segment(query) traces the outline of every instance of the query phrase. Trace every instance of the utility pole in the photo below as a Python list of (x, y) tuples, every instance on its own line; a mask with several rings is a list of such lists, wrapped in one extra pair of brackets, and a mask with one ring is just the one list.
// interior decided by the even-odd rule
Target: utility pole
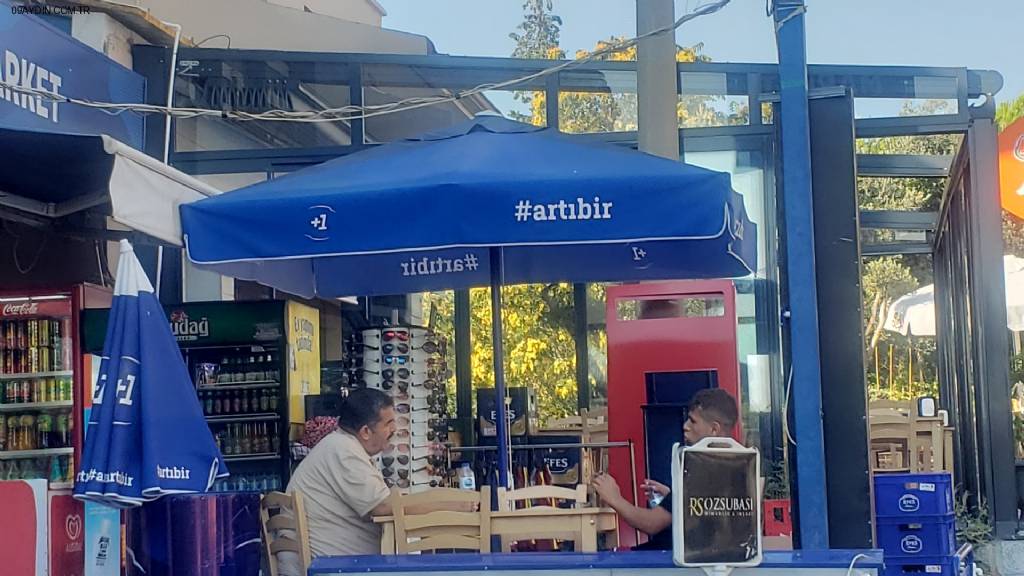
[[(678, 123), (676, 112), (678, 99), (677, 86), (676, 48), (674, 29), (638, 41), (637, 54), (638, 142), (640, 151), (679, 161)], [(675, 21), (673, 0), (636, 0), (637, 28), (638, 36), (663, 27), (671, 27)]]

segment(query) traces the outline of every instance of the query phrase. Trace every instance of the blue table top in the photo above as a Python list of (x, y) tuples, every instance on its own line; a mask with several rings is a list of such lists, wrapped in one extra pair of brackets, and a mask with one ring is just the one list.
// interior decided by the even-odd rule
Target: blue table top
[[(628, 569), (675, 568), (670, 551), (638, 551), (632, 552), (562, 553), (522, 553), (407, 555), (384, 556), (380, 555), (325, 557), (315, 558), (307, 574), (311, 575), (344, 572), (418, 572), (508, 570)], [(844, 550), (798, 551), (765, 551), (761, 568), (847, 568), (858, 553), (865, 556), (856, 561), (859, 568), (883, 568), (883, 556), (881, 550)]]

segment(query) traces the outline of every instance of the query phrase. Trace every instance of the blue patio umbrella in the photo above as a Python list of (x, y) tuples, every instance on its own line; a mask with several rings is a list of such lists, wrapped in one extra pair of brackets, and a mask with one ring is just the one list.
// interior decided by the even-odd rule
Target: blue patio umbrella
[(228, 475), (222, 456), (205, 421), (186, 367), (165, 315), (130, 244), (122, 239), (114, 295), (92, 408), (87, 424), (85, 443), (74, 490), (74, 497), (123, 508), (137, 506), (165, 495), (208, 491), (216, 479)]
[[(746, 276), (756, 268), (756, 231), (745, 212), (742, 197), (732, 190), (729, 175), (494, 116), (480, 116), (454, 127), (359, 152), (275, 179), (180, 207), (186, 252), (193, 263), (238, 278), (253, 280), (303, 297), (390, 294), (520, 283), (622, 281)], [(497, 395), (505, 397), (501, 347), (500, 290), (492, 290)], [(498, 402), (498, 445), (507, 445), (504, 402)], [(500, 482), (507, 483), (507, 457), (499, 450)]]

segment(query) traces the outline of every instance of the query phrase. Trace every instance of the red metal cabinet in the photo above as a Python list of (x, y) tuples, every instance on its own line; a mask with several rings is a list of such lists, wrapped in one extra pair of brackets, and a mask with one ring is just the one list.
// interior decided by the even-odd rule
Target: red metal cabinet
[[(654, 454), (650, 475), (665, 482), (672, 442), (682, 439), (682, 410), (696, 389), (711, 386), (722, 387), (739, 400), (739, 372), (737, 350), (737, 322), (734, 286), (731, 281), (679, 281), (611, 286), (607, 290), (608, 400), (609, 441), (633, 441), (635, 447), (635, 472), (638, 483), (648, 476), (648, 454)], [(632, 500), (633, 488), (630, 484), (629, 451), (612, 449), (609, 462), (610, 472), (618, 481), (624, 495)], [(633, 530), (621, 530), (624, 545), (633, 539)], [(732, 434), (740, 440), (740, 426), (738, 422)]]

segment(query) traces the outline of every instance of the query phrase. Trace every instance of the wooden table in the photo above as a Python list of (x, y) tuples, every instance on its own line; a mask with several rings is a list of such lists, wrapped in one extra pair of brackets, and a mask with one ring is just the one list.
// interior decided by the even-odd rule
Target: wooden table
[[(506, 537), (531, 537), (531, 534), (544, 533), (581, 533), (581, 541), (576, 542), (577, 552), (597, 552), (597, 533), (618, 532), (618, 517), (612, 508), (579, 508), (571, 509), (549, 508), (527, 508), (510, 511), (491, 513), (491, 535)], [(376, 524), (382, 525), (381, 554), (388, 555), (395, 555), (396, 546), (393, 516), (380, 516), (373, 519)]]

